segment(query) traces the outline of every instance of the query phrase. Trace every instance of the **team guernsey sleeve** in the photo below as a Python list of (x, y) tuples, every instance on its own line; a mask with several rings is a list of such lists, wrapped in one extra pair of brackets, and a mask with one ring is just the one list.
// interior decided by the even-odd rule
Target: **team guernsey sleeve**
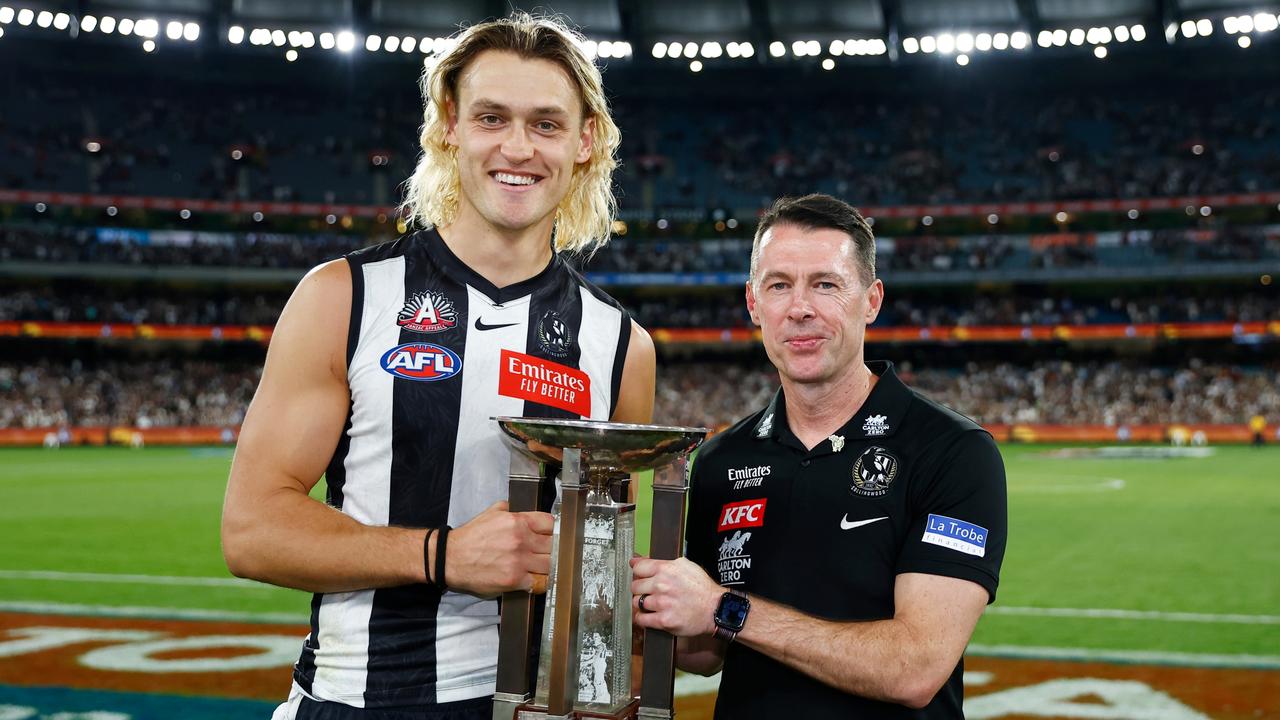
[(910, 502), (911, 526), (897, 565), (897, 573), (916, 572), (964, 579), (977, 583), (988, 591), (990, 603), (994, 601), (1007, 539), (1007, 513), (1006, 480), (1003, 462), (992, 436), (979, 429), (962, 433), (930, 459), (934, 469), (912, 488)]

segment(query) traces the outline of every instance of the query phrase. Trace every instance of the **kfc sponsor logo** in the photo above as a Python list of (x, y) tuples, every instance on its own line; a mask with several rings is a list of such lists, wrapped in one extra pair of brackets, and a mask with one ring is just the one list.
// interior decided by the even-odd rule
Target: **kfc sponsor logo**
[(400, 378), (416, 381), (427, 382), (448, 379), (461, 371), (462, 363), (459, 356), (447, 348), (429, 343), (407, 343), (391, 349), (382, 356), (380, 363), (385, 371)]
[(727, 504), (723, 506), (718, 526), (719, 532), (740, 528), (763, 526), (765, 513), (766, 498), (762, 498)]
[(589, 418), (591, 411), (590, 378), (586, 373), (580, 370), (529, 355), (504, 349), (501, 353), (501, 365), (499, 377), (499, 394), (562, 409)]
[(434, 291), (426, 291), (415, 294), (409, 298), (397, 317), (397, 324), (407, 330), (423, 333), (441, 332), (455, 327), (457, 320), (457, 313), (452, 301), (442, 294)]

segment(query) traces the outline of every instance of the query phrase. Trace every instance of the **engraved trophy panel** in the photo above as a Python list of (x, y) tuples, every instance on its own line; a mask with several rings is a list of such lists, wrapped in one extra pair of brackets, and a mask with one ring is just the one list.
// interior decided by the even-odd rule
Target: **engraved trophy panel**
[[(684, 476), (685, 456), (699, 444), (707, 431), (703, 429), (531, 418), (496, 418), (518, 451), (543, 460), (558, 460), (556, 448), (563, 452), (564, 469), (553, 513), (555, 517), (551, 567), (542, 628), (535, 634), (523, 614), (508, 620), (505, 608), (509, 601), (505, 595), (499, 655), (499, 686), (495, 698), (494, 720), (557, 718), (633, 718), (643, 699), (632, 698), (632, 621), (630, 560), (634, 552), (635, 505), (615, 499), (629, 472), (659, 467), (663, 495), (679, 494), (678, 511), (671, 502), (655, 503), (654, 532), (676, 533), (675, 544), (679, 544), (683, 526), (683, 494), (687, 485), (681, 480), (672, 488), (670, 478)], [(646, 648), (645, 687), (669, 688), (640, 713), (655, 717), (672, 717), (670, 691), (674, 675), (674, 654), (673, 650), (651, 661)], [(538, 665), (533, 689), (520, 682), (519, 673), (503, 672), (531, 653), (527, 643), (538, 637)], [(513, 600), (527, 600), (528, 593), (509, 593)]]

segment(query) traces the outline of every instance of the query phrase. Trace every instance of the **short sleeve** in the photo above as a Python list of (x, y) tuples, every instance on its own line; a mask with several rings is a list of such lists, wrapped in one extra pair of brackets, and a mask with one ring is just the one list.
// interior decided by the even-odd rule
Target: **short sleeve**
[(984, 430), (965, 431), (937, 454), (925, 457), (918, 483), (913, 482), (910, 499), (911, 525), (897, 563), (897, 573), (923, 573), (969, 580), (988, 590), (989, 602), (994, 601), (1007, 540), (1007, 496), (1004, 464), (994, 440)]
[(705, 448), (692, 463), (689, 478), (689, 499), (686, 523), (686, 557), (701, 567), (714, 577), (716, 558), (714, 550), (714, 520), (707, 522), (705, 508), (707, 504), (707, 496), (710, 489), (704, 486), (699, 472), (707, 462), (702, 459), (706, 453)]

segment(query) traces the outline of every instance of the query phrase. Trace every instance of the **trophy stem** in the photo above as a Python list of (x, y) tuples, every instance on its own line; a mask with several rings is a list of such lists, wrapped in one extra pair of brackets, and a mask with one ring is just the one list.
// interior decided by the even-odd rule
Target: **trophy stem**
[[(517, 706), (531, 700), (531, 664), (528, 650), (535, 641), (535, 628), (533, 623), (534, 597), (529, 591), (515, 591), (502, 594), (502, 609), (499, 633), (499, 651), (495, 692), (494, 720), (511, 720)], [(530, 474), (530, 459), (513, 453), (511, 460), (509, 491), (509, 509), (513, 512), (536, 511), (543, 480), (540, 474)]]
[[(670, 464), (655, 470), (650, 542), (650, 557), (669, 561), (682, 555), (685, 508), (687, 458), (681, 457)], [(665, 631), (645, 629), (640, 707), (639, 716), (645, 718), (673, 718), (675, 654), (675, 638)]]
[(585, 472), (583, 453), (581, 449), (565, 448), (563, 455), (563, 466), (561, 480), (560, 536), (557, 551), (558, 571), (555, 582), (554, 613), (547, 714), (549, 718), (568, 718), (572, 712), (578, 689), (579, 659), (575, 646), (578, 634), (581, 576), (577, 569), (581, 567), (586, 501), (589, 488), (583, 476)]

